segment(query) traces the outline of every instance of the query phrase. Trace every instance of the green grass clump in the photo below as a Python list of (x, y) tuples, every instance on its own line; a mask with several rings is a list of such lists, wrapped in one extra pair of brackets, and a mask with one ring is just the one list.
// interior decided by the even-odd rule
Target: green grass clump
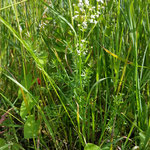
[(150, 36), (149, 15), (150, 11), (149, 7), (150, 3), (148, 0), (88, 0), (5, 0), (0, 1), (0, 107), (0, 128), (2, 129), (0, 133), (0, 149), (34, 149), (38, 150), (42, 149), (73, 150), (85, 149), (86, 150), (108, 150), (118, 149), (127, 150), (131, 149), (136, 150), (149, 150), (150, 144), (150, 65), (149, 61), (150, 53), (149, 34)]

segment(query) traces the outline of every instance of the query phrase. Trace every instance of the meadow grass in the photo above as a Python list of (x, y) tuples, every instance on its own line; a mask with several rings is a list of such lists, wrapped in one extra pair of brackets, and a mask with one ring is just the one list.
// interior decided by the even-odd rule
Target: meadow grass
[(150, 65), (149, 61), (150, 57), (150, 43), (149, 8), (150, 4), (149, 0), (54, 0), (2, 0), (0, 3), (0, 103), (0, 149), (12, 149), (17, 150), (24, 149), (71, 150), (110, 150), (117, 149), (127, 150), (131, 149), (136, 150), (150, 150)]

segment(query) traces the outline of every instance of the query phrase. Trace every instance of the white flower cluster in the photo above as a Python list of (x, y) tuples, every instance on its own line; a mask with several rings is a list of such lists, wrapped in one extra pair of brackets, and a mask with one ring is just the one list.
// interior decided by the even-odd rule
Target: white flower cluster
[(84, 39), (83, 39), (80, 41), (80, 45), (78, 42), (77, 47), (77, 54), (79, 55), (83, 54), (85, 56), (86, 55), (88, 51), (84, 49), (86, 49), (86, 47), (87, 43), (89, 42)]
[(39, 28), (43, 28), (44, 29), (47, 24), (45, 22), (41, 22), (43, 23), (39, 24)]
[[(73, 4), (74, 8), (74, 14), (73, 19), (77, 24), (79, 31), (85, 32), (89, 27), (90, 29), (91, 23), (92, 25), (95, 24), (95, 25), (97, 24), (100, 17), (102, 13), (103, 9), (103, 1), (101, 0), (97, 0), (97, 2), (95, 6), (92, 5), (89, 0), (78, 0), (78, 2), (77, 4)], [(83, 60), (86, 56), (88, 52), (89, 47), (87, 47), (89, 44), (90, 43), (83, 38), (85, 37), (83, 37), (78, 41), (79, 43), (77, 44), (76, 51), (77, 55), (82, 57)]]
[(74, 10), (74, 14), (73, 19), (78, 22), (78, 26), (80, 30), (84, 31), (88, 28), (88, 24), (97, 24), (98, 22), (98, 18), (99, 18), (101, 14), (100, 9), (104, 7), (101, 5), (99, 5), (104, 3), (103, 0), (97, 0), (98, 4), (97, 7), (91, 5), (89, 1), (90, 0), (79, 0), (78, 4), (76, 5), (77, 4), (73, 4), (75, 12)]

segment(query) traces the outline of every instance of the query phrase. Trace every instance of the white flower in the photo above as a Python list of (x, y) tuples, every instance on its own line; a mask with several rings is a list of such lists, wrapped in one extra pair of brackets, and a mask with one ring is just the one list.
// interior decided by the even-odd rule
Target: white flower
[(103, 1), (103, 0), (97, 0), (97, 2), (105, 3)]
[(98, 18), (99, 16), (99, 14), (94, 15)]
[(86, 51), (85, 52), (84, 50), (83, 55), (86, 55)]
[(81, 51), (80, 53), (80, 50), (77, 50), (77, 54), (80, 55)]
[(87, 26), (87, 22), (85, 20), (82, 24), (84, 29), (85, 28), (86, 30)]
[(94, 20), (94, 24), (97, 24), (98, 21)]
[(76, 15), (72, 18), (74, 19), (78, 17), (80, 15)]
[(80, 47), (83, 48), (83, 44), (80, 44)]
[(89, 5), (89, 0), (85, 0), (85, 3), (88, 7)]
[(81, 2), (79, 2), (78, 5), (78, 7), (81, 7), (79, 8), (83, 7), (83, 3)]
[(98, 10), (97, 13), (99, 16), (101, 14)]
[(91, 23), (94, 23), (93, 19), (89, 19), (90, 24)]
[(83, 43), (86, 41), (83, 39), (80, 41)]
[(86, 49), (83, 53), (83, 55), (86, 55), (88, 52)]
[[(29, 38), (30, 36), (30, 34), (27, 30), (27, 33), (25, 33)], [(39, 26), (40, 28), (40, 25)]]
[(79, 11), (84, 12), (84, 9), (82, 8), (79, 9), (81, 10)]
[(22, 32), (22, 28), (23, 27), (19, 26), (20, 32)]
[(47, 25), (45, 22), (42, 24), (46, 26)]
[(76, 11), (74, 12), (77, 14), (80, 12)]
[(83, 77), (86, 75), (84, 71), (81, 75)]
[(96, 15), (91, 15), (91, 19), (92, 17), (94, 20), (95, 16)]

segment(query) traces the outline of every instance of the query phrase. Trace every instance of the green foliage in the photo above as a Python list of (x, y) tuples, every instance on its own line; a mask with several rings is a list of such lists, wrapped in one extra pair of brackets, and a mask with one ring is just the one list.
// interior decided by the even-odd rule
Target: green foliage
[(4, 139), (0, 138), (0, 149), (7, 150), (8, 150), (8, 147), (5, 148), (4, 146), (6, 145), (6, 141)]
[(0, 150), (11, 150), (9, 149), (14, 150), (21, 150), (19, 149), (24, 150), (19, 144), (15, 143), (11, 143), (7, 144), (5, 140), (1, 138), (0, 139)]
[(24, 119), (26, 116), (31, 110), (35, 105), (36, 104), (34, 100), (33, 102), (33, 99), (28, 95), (25, 96), (28, 103), (27, 107), (24, 100), (21, 104), (20, 111), (20, 116)]
[(84, 149), (85, 150), (101, 150), (99, 149), (101, 148), (96, 145), (91, 143), (87, 143)]
[(107, 0), (40, 0), (31, 1), (23, 0), (6, 0), (0, 2), (0, 106), (0, 128), (2, 128), (0, 149), (37, 149), (55, 149), (60, 150), (64, 149), (68, 150), (83, 149), (87, 150), (102, 149), (137, 149), (148, 150), (149, 146), (150, 124), (150, 65), (149, 61), (150, 51), (150, 30), (149, 21), (150, 5), (149, 0), (117, 0), (119, 1)]
[(30, 117), (29, 115), (25, 123), (24, 128), (24, 138), (27, 139), (31, 138), (36, 137), (38, 136), (40, 124), (40, 120), (37, 120), (36, 122), (35, 117), (34, 115), (30, 115)]

